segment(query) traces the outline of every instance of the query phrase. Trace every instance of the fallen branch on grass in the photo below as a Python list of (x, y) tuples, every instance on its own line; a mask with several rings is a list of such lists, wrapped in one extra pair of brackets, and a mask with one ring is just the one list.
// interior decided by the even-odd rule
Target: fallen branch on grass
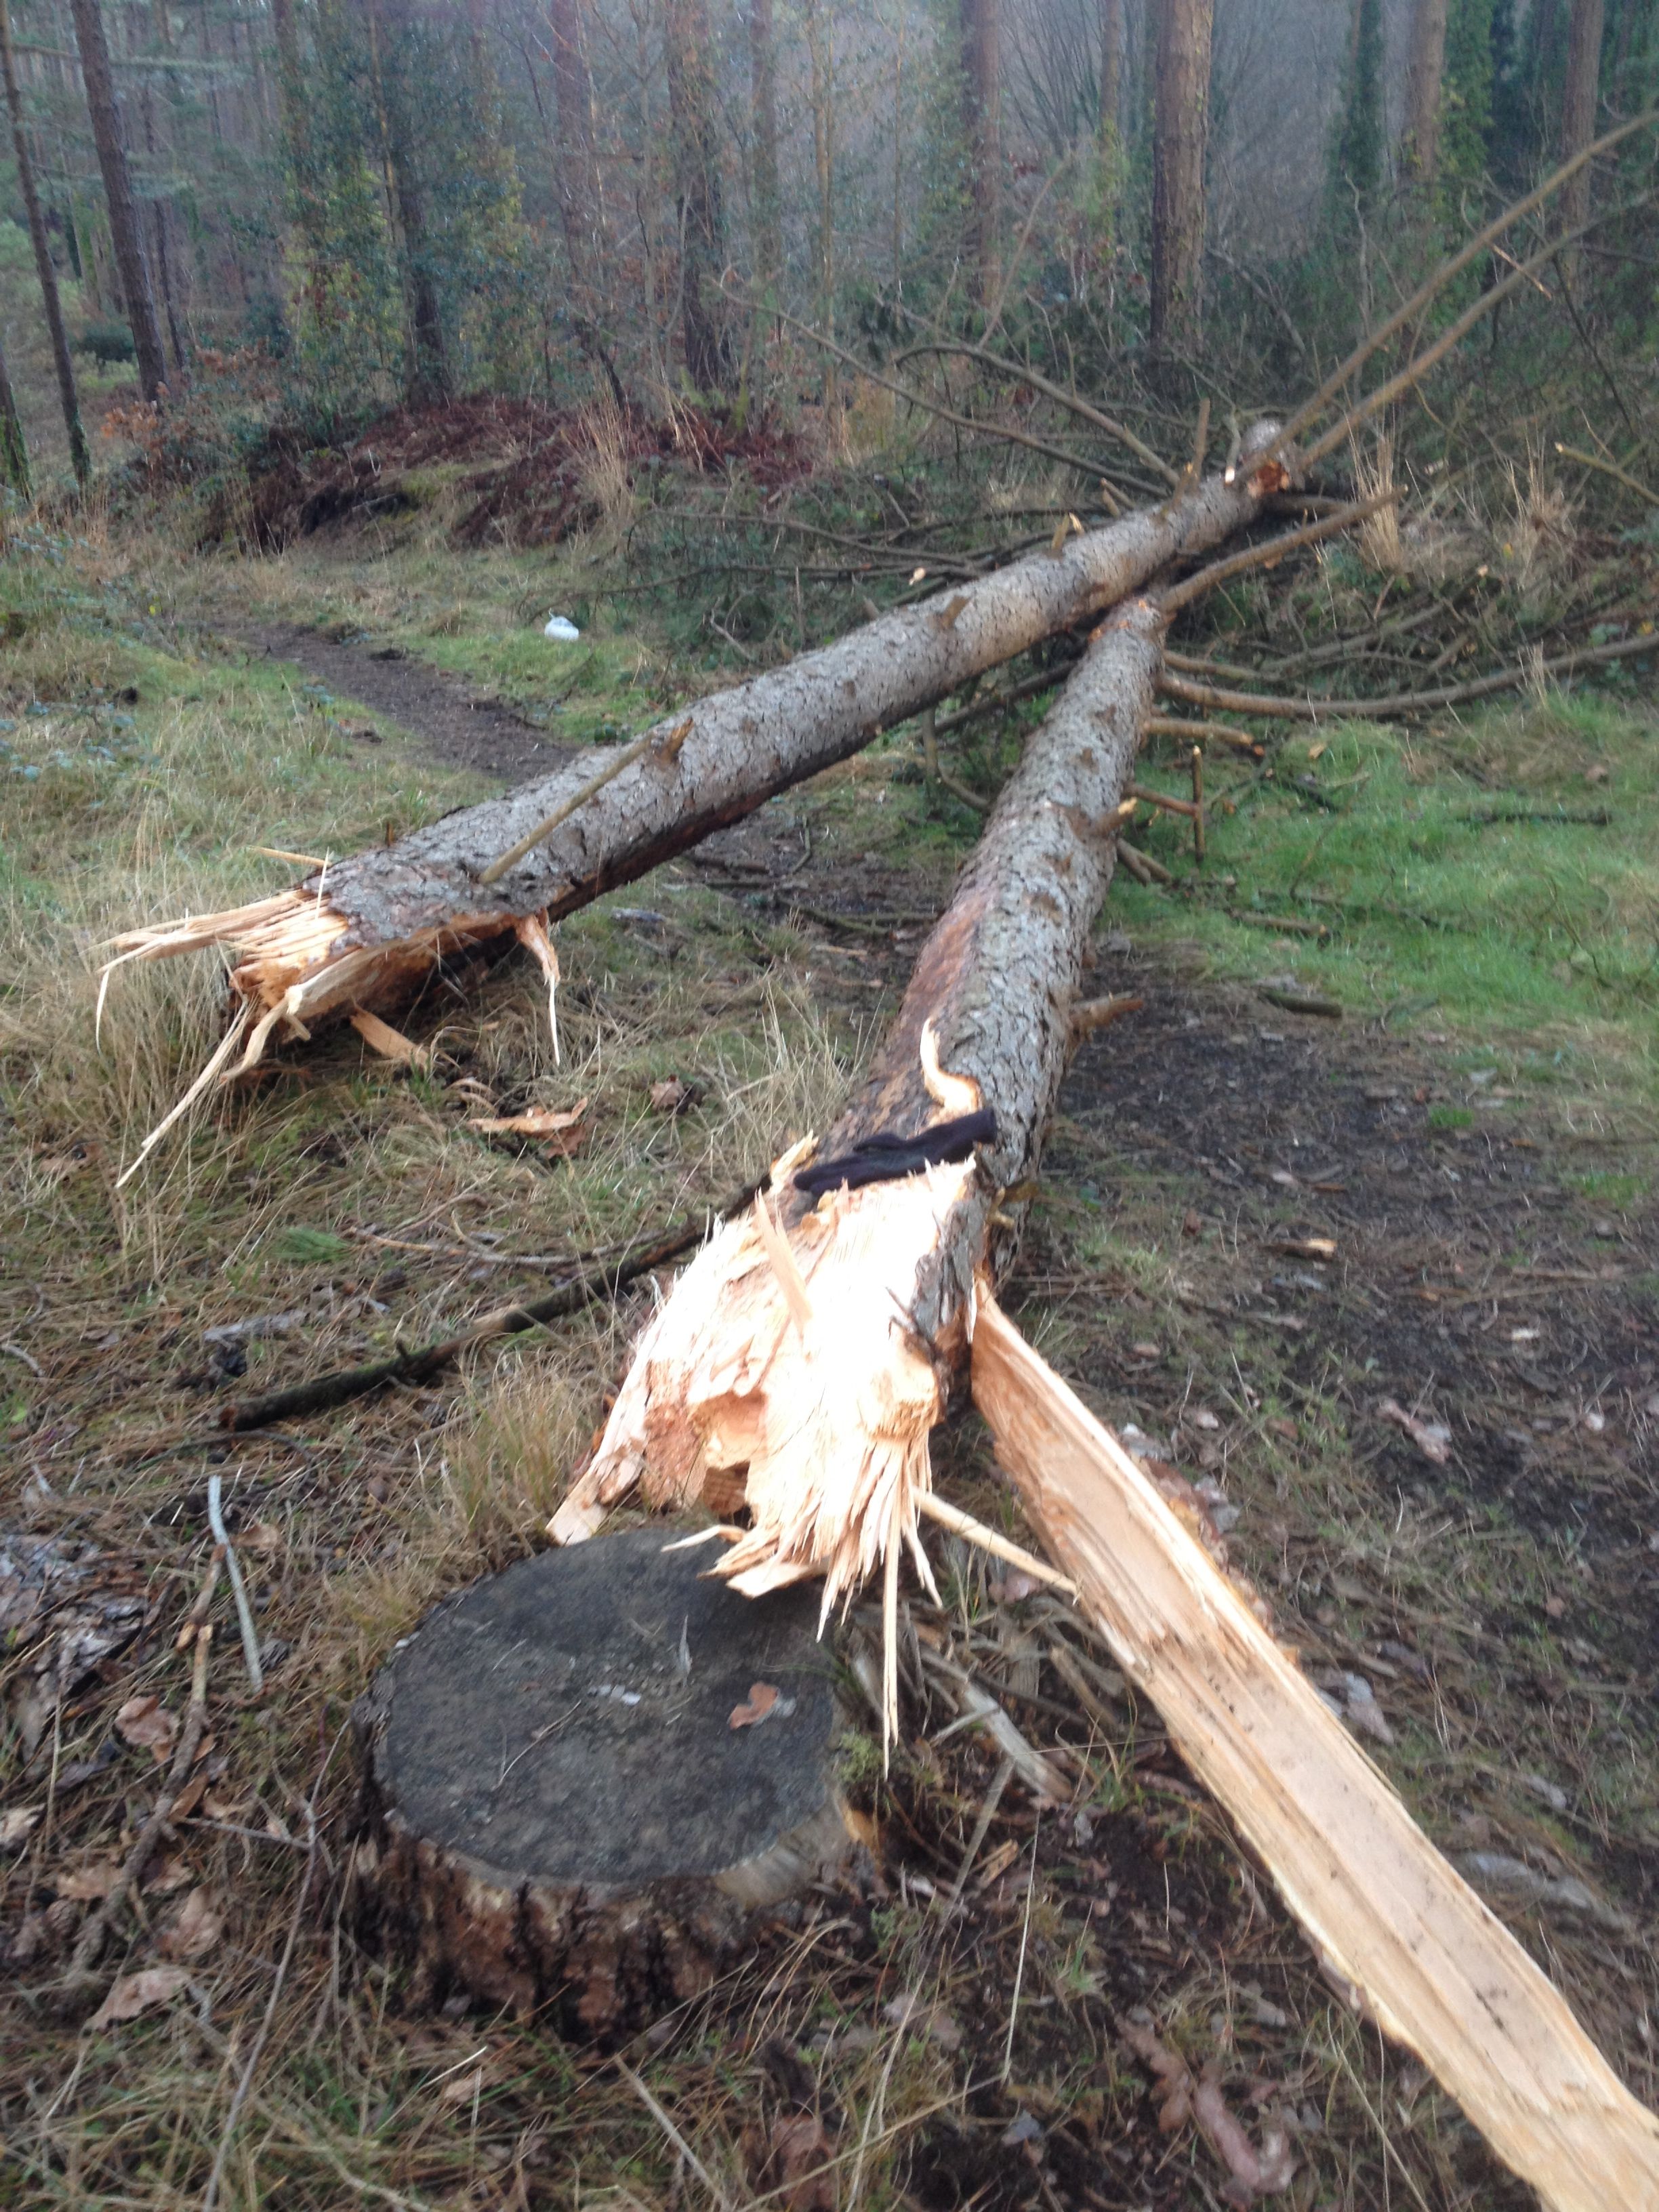
[(1416, 2053), (1460, 2103), (1501, 2158), (1536, 2187), (1551, 2212), (1654, 2212), (1659, 2206), (1659, 2121), (1626, 2091), (1543, 1972), (1419, 1829), (1398, 1796), (1135, 1464), (998, 1309), (987, 1279), (980, 1286), (973, 1340), (974, 1398), (1052, 1558), (1071, 1576), (1124, 1674), (1158, 1708), (1186, 1763), (1233, 1819), (1315, 1945), (1385, 2033)]
[(539, 1298), (495, 1309), (454, 1335), (352, 1369), (338, 1371), (222, 1408), (220, 1425), (234, 1431), (247, 1431), (331, 1409), (386, 1387), (419, 1385), (487, 1341), (538, 1327), (610, 1297), (647, 1273), (678, 1257), (708, 1233), (710, 1222), (742, 1211), (760, 1186), (750, 1182), (714, 1216), (701, 1214), (656, 1237), (636, 1243), (611, 1262), (589, 1269)]
[(1238, 691), (1200, 683), (1167, 669), (1160, 680), (1160, 691), (1187, 704), (1239, 714), (1291, 720), (1395, 720), (1472, 702), (1548, 678), (1644, 654), (1659, 655), (1659, 635), (1626, 638), (1537, 661), (1439, 690), (1363, 699), (1276, 696)]

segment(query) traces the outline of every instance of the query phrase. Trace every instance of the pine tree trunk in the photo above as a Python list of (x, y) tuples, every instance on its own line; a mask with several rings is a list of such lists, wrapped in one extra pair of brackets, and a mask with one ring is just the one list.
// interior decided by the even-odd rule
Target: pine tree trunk
[(77, 484), (84, 488), (90, 473), (89, 453), (79, 410), (78, 393), (46, 224), (37, 187), (24, 119), (12, 40), (8, 0), (0, 0), (0, 70), (3, 77), (19, 179), (53, 356), (55, 370), (72, 466)]
[[(1604, 0), (1573, 0), (1569, 27), (1566, 74), (1564, 88), (1559, 153), (1564, 161), (1579, 152), (1593, 140), (1599, 104), (1600, 71), (1604, 17)], [(1592, 169), (1587, 164), (1565, 185), (1560, 197), (1560, 219), (1562, 229), (1569, 232), (1583, 225), (1590, 212)]]
[(580, 312), (591, 323), (595, 304), (592, 291), (602, 261), (600, 216), (601, 191), (596, 149), (592, 89), (580, 0), (549, 0), (549, 25), (552, 45), (557, 146), (556, 182), (561, 224)]
[(1151, 338), (1155, 349), (1189, 351), (1201, 337), (1207, 137), (1214, 0), (1158, 0), (1153, 161), (1152, 259), (1151, 286)]
[(783, 261), (777, 129), (773, 0), (749, 0), (748, 25), (750, 69), (752, 220), (756, 290), (761, 299), (775, 299), (781, 282)]
[[(29, 501), (31, 491), (26, 444), (3, 352), (0, 349), (0, 486), (8, 486), (24, 501)], [(5, 533), (3, 513), (0, 513), (0, 546), (4, 544)]]
[(699, 393), (717, 394), (726, 390), (731, 374), (730, 350), (720, 304), (720, 283), (725, 258), (725, 226), (707, 0), (665, 0), (664, 24), (679, 234), (681, 325), (686, 373)]
[(1441, 96), (1449, 14), (1449, 0), (1414, 0), (1407, 67), (1404, 163), (1409, 173), (1424, 185), (1432, 185), (1437, 171)]
[(1115, 146), (1119, 133), (1124, 24), (1123, 0), (1100, 0), (1099, 16), (1100, 46), (1098, 102), (1098, 137), (1103, 151)]
[[(1254, 439), (1231, 479), (1212, 476), (1167, 501), (915, 606), (895, 611), (812, 653), (703, 700), (632, 747), (592, 754), (545, 778), (330, 866), (326, 878), (227, 913), (135, 929), (116, 941), (124, 957), (157, 958), (216, 945), (234, 949), (238, 1028), (252, 1064), (273, 1031), (300, 1036), (358, 1009), (391, 1012), (420, 989), (442, 957), (486, 945), (504, 951), (527, 924), (573, 912), (757, 808), (766, 799), (825, 769), (990, 669), (1136, 590), (1170, 561), (1206, 551), (1249, 521), (1290, 479), (1280, 464), (1253, 465)], [(532, 843), (522, 860), (487, 885), (483, 872), (592, 783), (592, 795)]]
[(154, 402), (161, 397), (167, 381), (165, 355), (153, 298), (120, 118), (114, 94), (112, 65), (99, 0), (70, 0), (85, 91), (105, 191), (118, 277), (135, 344), (141, 387), (145, 399)]
[(969, 169), (970, 210), (969, 251), (975, 297), (982, 307), (994, 301), (1000, 289), (1001, 174), (1000, 0), (959, 0), (962, 66), (962, 118)]

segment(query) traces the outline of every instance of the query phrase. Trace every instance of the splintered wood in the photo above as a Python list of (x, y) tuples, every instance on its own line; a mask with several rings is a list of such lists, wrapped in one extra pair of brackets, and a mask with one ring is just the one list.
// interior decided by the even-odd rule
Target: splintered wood
[(1546, 1976), (1418, 1827), (1398, 1796), (1120, 1444), (1022, 1338), (982, 1283), (975, 1317), (973, 1396), (1053, 1558), (1069, 1572), (1124, 1673), (1158, 1707), (1183, 1757), (1265, 1863), (1291, 1910), (1362, 2008), (1430, 2067), (1498, 2153), (1558, 2212), (1648, 2212), (1659, 2209), (1659, 2120), (1626, 2091)]

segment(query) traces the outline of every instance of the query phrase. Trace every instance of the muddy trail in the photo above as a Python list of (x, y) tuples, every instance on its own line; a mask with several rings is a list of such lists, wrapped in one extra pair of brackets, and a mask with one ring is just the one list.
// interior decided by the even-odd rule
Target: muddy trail
[[(248, 622), (219, 623), (217, 634), (252, 655), (292, 664), (337, 700), (350, 702), (396, 723), (421, 742), (436, 763), (518, 783), (549, 772), (572, 756), (570, 748), (554, 741), (501, 699), (478, 696), (465, 682), (411, 656), (401, 646), (376, 646), (367, 635), (339, 640), (308, 625)], [(378, 742), (380, 732), (361, 725), (347, 732), (362, 742)]]

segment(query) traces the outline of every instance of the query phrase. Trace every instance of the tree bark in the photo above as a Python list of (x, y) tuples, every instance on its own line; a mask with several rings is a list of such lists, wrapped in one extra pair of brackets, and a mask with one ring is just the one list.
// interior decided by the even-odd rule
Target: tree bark
[(549, 0), (549, 21), (552, 47), (557, 142), (556, 180), (562, 229), (582, 313), (592, 320), (592, 289), (601, 258), (599, 216), (600, 185), (596, 149), (592, 88), (583, 24), (581, 0)]
[[(413, 405), (437, 405), (452, 395), (453, 380), (416, 153), (417, 125), (410, 106), (410, 77), (414, 44), (410, 0), (370, 0), (368, 14), (380, 128), (398, 237), (408, 325), (409, 356), (404, 374), (405, 396)], [(379, 33), (380, 9), (384, 4), (391, 35), (389, 52), (382, 55)]]
[(773, 0), (749, 0), (748, 26), (750, 70), (751, 177), (753, 245), (757, 296), (763, 300), (775, 299), (781, 283), (783, 259), (776, 106), (776, 72)]
[(763, 673), (659, 725), (637, 757), (489, 888), (477, 880), (484, 870), (630, 749), (617, 748), (333, 866), (298, 889), (227, 913), (132, 931), (117, 941), (119, 957), (155, 958), (216, 945), (236, 950), (233, 978), (251, 1065), (273, 1030), (303, 1036), (315, 1022), (362, 1008), (391, 1010), (416, 991), (438, 959), (463, 947), (509, 944), (532, 917), (567, 915), (754, 810), (767, 799), (851, 756), (872, 738), (1052, 634), (1115, 603), (1172, 561), (1207, 550), (1250, 520), (1291, 479), (1280, 462), (1254, 464), (1271, 431), (1249, 441), (1239, 465), (1167, 501), (913, 607), (894, 611), (780, 669)]
[(914, 1139), (940, 1118), (990, 1110), (995, 1131), (979, 1155), (816, 1199), (793, 1182), (802, 1146), (774, 1167), (772, 1194), (721, 1230), (686, 1271), (640, 1341), (595, 1454), (550, 1525), (556, 1540), (581, 1541), (611, 1506), (639, 1489), (652, 1506), (716, 1505), (741, 1479), (751, 1525), (717, 1565), (747, 1595), (822, 1574), (825, 1613), (885, 1561), (890, 1597), (902, 1547), (919, 1550), (918, 1503), (931, 1487), (927, 1436), (943, 1413), (951, 1376), (966, 1359), (976, 1270), (1000, 1273), (1012, 1259), (1024, 1208), (1015, 1193), (1034, 1169), (1068, 1055), (1072, 1012), (1091, 930), (1114, 871), (1119, 815), (1161, 667), (1165, 615), (1148, 599), (1124, 601), (1097, 633), (1002, 793), (949, 907), (924, 946), (897, 1018), (856, 1098), (820, 1145), (820, 1157), (837, 1160), (874, 1140)]
[[(32, 496), (26, 443), (3, 351), (0, 346), (0, 486), (8, 486), (26, 503)], [(0, 544), (3, 544), (6, 532), (3, 514), (0, 513)]]
[(1441, 98), (1449, 14), (1449, 0), (1414, 0), (1407, 65), (1404, 162), (1409, 173), (1423, 185), (1432, 185), (1437, 171)]
[(686, 373), (696, 391), (708, 396), (725, 392), (731, 375), (730, 349), (719, 302), (725, 252), (725, 226), (707, 0), (665, 0), (664, 26), (679, 234), (681, 325)]
[(1157, 349), (1190, 350), (1201, 337), (1206, 159), (1214, 0), (1158, 0), (1150, 338)]
[(1159, 1709), (1184, 1759), (1237, 1823), (1333, 1972), (1352, 1986), (1353, 2006), (1422, 2058), (1506, 2162), (1535, 2186), (1550, 2212), (1608, 2212), (1608, 2207), (1659, 2207), (1659, 2119), (1632, 2097), (1539, 1967), (1417, 1827), (1405, 1806), (1235, 1588), (1157, 1492), (1139, 1467), (1036, 1354), (986, 1295), (977, 1304), (973, 1348), (973, 1394), (1028, 1511), (1128, 1678)]
[(99, 0), (70, 0), (83, 82), (105, 192), (124, 306), (132, 329), (141, 386), (145, 399), (153, 403), (161, 396), (167, 380), (165, 356), (153, 298), (120, 118), (114, 94), (112, 65)]
[[(1573, 0), (1570, 21), (1559, 149), (1561, 159), (1566, 161), (1589, 144), (1594, 137), (1599, 102), (1601, 59), (1604, 18), (1604, 0)], [(1582, 227), (1589, 216), (1593, 167), (1586, 164), (1570, 179), (1560, 193), (1560, 228), (1566, 233)]]
[(968, 161), (970, 215), (968, 241), (974, 296), (981, 307), (994, 303), (1000, 288), (1001, 177), (1000, 0), (958, 0), (962, 60), (962, 120)]
[(47, 232), (36, 183), (24, 120), (20, 85), (16, 72), (8, 0), (0, 0), (0, 70), (3, 78), (19, 180), (50, 339), (71, 463), (77, 484), (84, 489), (90, 475), (90, 457), (78, 404), (78, 394)]
[(1100, 0), (1099, 15), (1100, 49), (1098, 106), (1098, 137), (1103, 150), (1115, 146), (1119, 137), (1124, 24), (1123, 0)]

